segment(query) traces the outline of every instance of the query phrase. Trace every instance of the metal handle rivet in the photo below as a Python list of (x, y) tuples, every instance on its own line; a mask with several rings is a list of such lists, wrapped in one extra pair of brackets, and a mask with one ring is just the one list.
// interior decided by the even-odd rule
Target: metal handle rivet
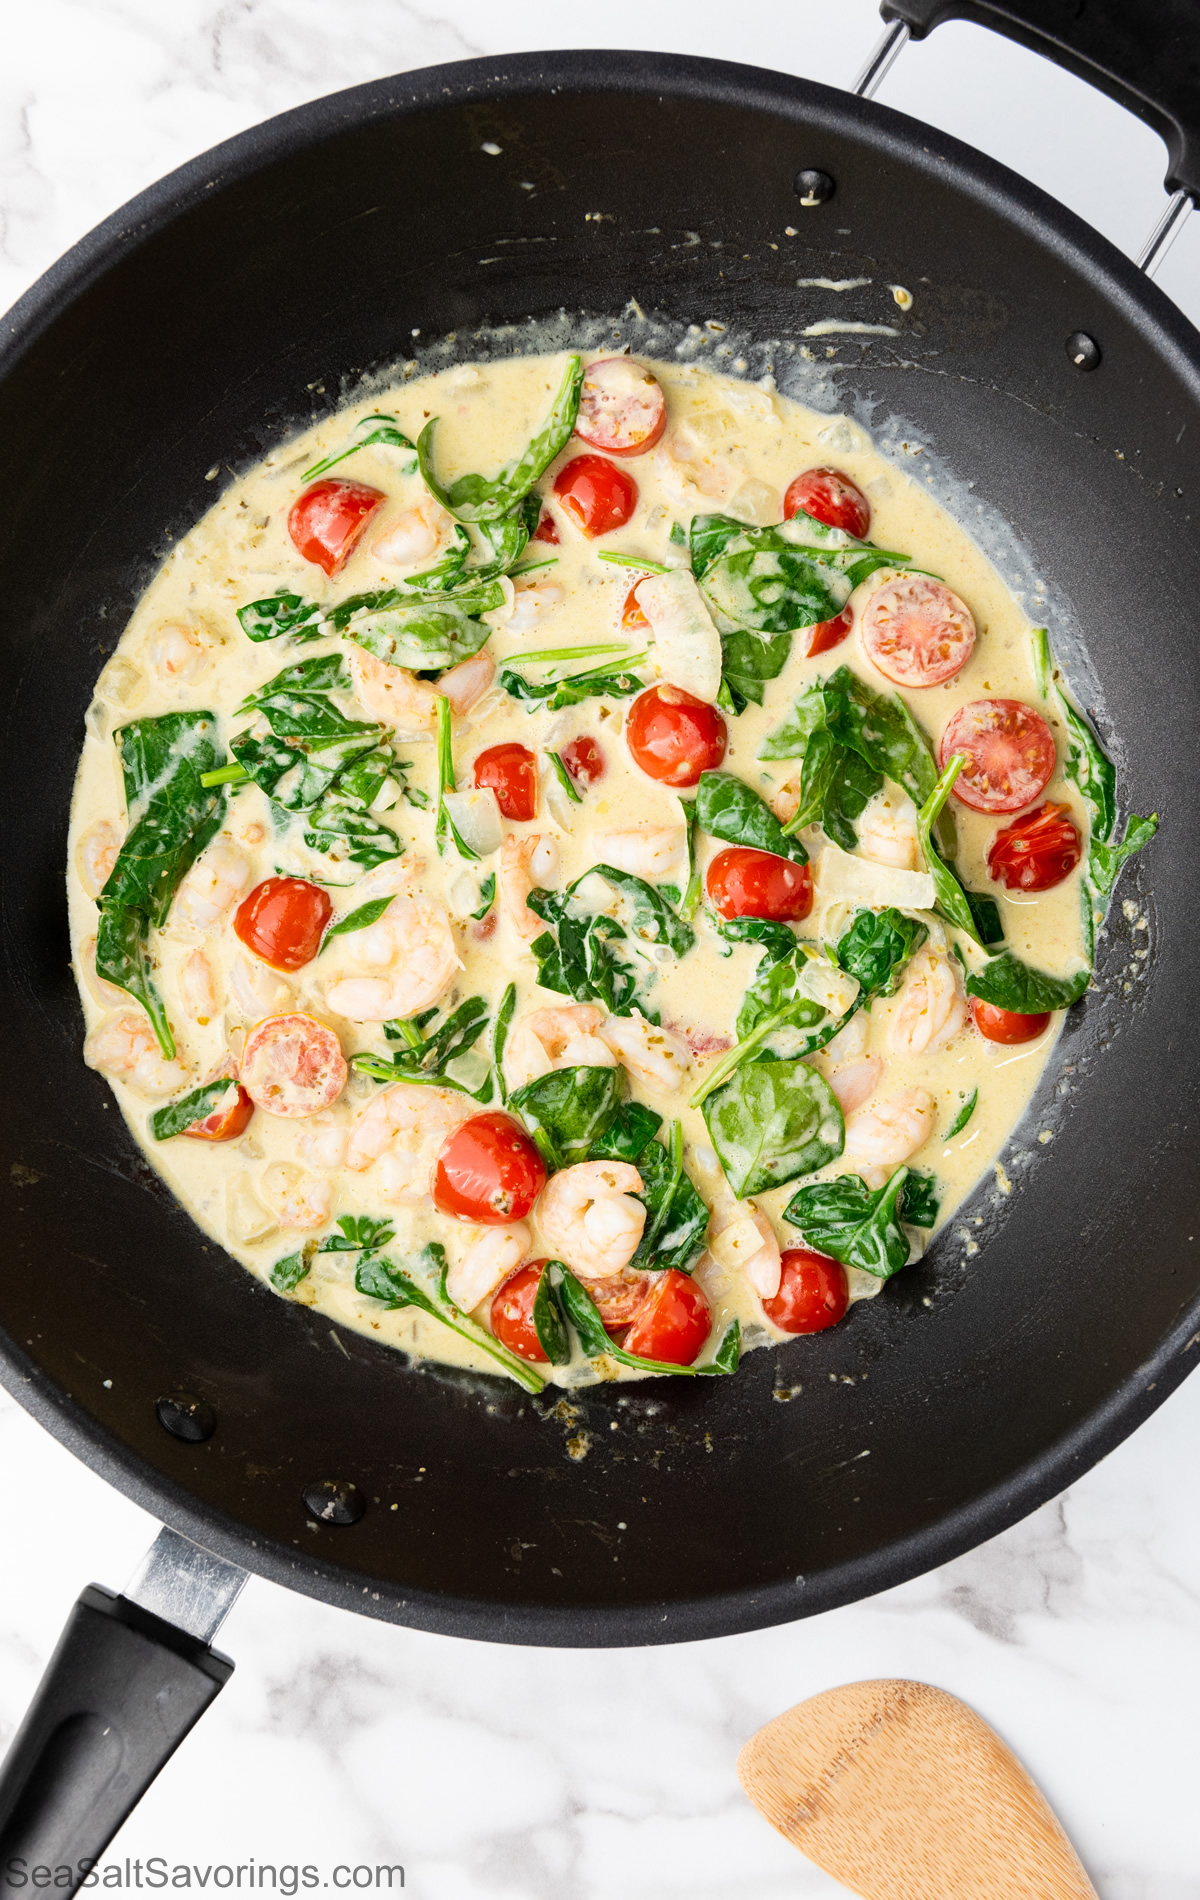
[(1100, 348), (1092, 337), (1081, 331), (1076, 331), (1069, 336), (1065, 345), (1068, 356), (1075, 367), (1082, 371), (1090, 371), (1098, 367), (1102, 359)]
[(834, 194), (836, 187), (834, 179), (824, 171), (813, 169), (802, 169), (795, 175), (794, 188), (802, 204), (806, 209), (818, 206), (828, 201)]
[(211, 1406), (193, 1395), (183, 1392), (176, 1392), (161, 1397), (156, 1404), (156, 1413), (161, 1426), (175, 1438), (188, 1443), (202, 1443), (211, 1437), (216, 1428), (217, 1418)]
[(359, 1521), (366, 1510), (366, 1501), (360, 1490), (353, 1482), (335, 1479), (324, 1479), (310, 1485), (303, 1491), (303, 1501), (311, 1517), (319, 1522), (339, 1526), (349, 1526)]

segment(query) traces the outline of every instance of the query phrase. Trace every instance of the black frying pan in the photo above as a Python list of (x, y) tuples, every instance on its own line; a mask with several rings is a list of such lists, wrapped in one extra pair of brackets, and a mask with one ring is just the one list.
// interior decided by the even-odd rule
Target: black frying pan
[[(1065, 210), (987, 159), (893, 112), (797, 79), (683, 57), (570, 53), (466, 62), (369, 84), (285, 115), (184, 167), (101, 227), (49, 273), (6, 319), (0, 356), (2, 689), (4, 1153), (0, 1352), (6, 1384), (67, 1446), (214, 1559), (171, 1537), (131, 1600), (88, 1592), (0, 1784), (0, 1853), (64, 1860), (100, 1849), (227, 1672), (206, 1645), (242, 1567), (385, 1620), (492, 1640), (589, 1645), (690, 1639), (795, 1619), (897, 1583), (995, 1534), (1064, 1486), (1144, 1419), (1190, 1369), (1197, 1326), (1194, 1130), (1200, 1048), (1200, 939), (1192, 913), (1198, 843), (1200, 337), (1137, 269)], [(1015, 1176), (1011, 1203), (973, 1263), (953, 1231), (837, 1331), (750, 1357), (735, 1380), (592, 1390), (563, 1405), (405, 1361), (271, 1294), (207, 1243), (140, 1158), (100, 1078), (82, 1067), (80, 1014), (68, 965), (62, 858), (81, 723), (100, 664), (165, 549), (215, 498), (209, 469), (244, 470), (286, 431), (336, 407), (347, 382), (449, 332), (463, 358), (480, 353), (476, 326), (514, 325), (564, 309), (563, 336), (639, 344), (631, 295), (677, 339), (708, 319), (759, 341), (758, 370), (829, 306), (799, 275), (904, 282), (917, 296), (897, 335), (837, 340), (836, 406), (901, 417), (1027, 544), (1031, 566), (1078, 618), (1094, 674), (1076, 662), (1074, 680), (1123, 760), (1126, 797), (1163, 821), (1123, 896), (1145, 885), (1154, 956), (1128, 995), (1132, 932), (1115, 905), (1094, 989), (1070, 1020), (1035, 1113), (1058, 1131)], [(954, 7), (1046, 48), (1045, 20), (1061, 19), (1067, 59), (1169, 132), (1173, 184), (1200, 190), (1197, 26), (1193, 7), (1029, 3), (1037, 28), (999, 7)], [(924, 31), (937, 10), (907, 0), (889, 9)], [(172, 1599), (172, 1549), (193, 1573)]]

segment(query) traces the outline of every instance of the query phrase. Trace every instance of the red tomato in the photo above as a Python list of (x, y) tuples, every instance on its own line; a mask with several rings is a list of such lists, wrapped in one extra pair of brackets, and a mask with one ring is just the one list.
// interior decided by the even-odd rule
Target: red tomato
[(235, 1139), (243, 1133), (251, 1120), (254, 1110), (254, 1104), (244, 1088), (239, 1084), (231, 1080), (232, 1100), (228, 1096), (220, 1098), (216, 1107), (207, 1117), (182, 1131), (186, 1137), (212, 1142), (221, 1142)]
[(606, 769), (606, 761), (602, 750), (594, 739), (588, 735), (579, 735), (564, 746), (559, 755), (575, 783), (585, 787), (594, 783), (604, 776)]
[(239, 1066), (240, 1080), (255, 1106), (275, 1116), (297, 1119), (308, 1118), (331, 1106), (339, 1098), (347, 1079), (347, 1066), (337, 1037), (332, 1030), (309, 1015), (297, 1012), (266, 1018), (251, 1030), (244, 1045)]
[(586, 1281), (586, 1290), (596, 1306), (604, 1326), (611, 1331), (621, 1331), (633, 1321), (644, 1304), (655, 1275), (627, 1268), (615, 1274), (599, 1279)]
[(288, 515), (288, 531), (294, 545), (303, 558), (320, 566), (331, 577), (344, 565), (360, 539), (372, 514), (385, 499), (383, 492), (362, 483), (336, 479), (322, 479), (305, 490), (293, 505)]
[(486, 749), (476, 757), (474, 768), (474, 780), (476, 788), (490, 788), (495, 793), (501, 814), (509, 820), (528, 821), (536, 818), (538, 805), (538, 780), (536, 755), (519, 742), (505, 742)]
[(723, 919), (745, 916), (794, 921), (807, 917), (813, 904), (813, 880), (810, 866), (749, 847), (730, 847), (719, 852), (709, 865), (706, 882), (709, 899)]
[(662, 436), (666, 421), (665, 395), (656, 379), (644, 366), (625, 355), (596, 361), (587, 368), (581, 389), (576, 434), (592, 447), (617, 456), (636, 456), (651, 449)]
[(971, 1013), (976, 1028), (985, 1039), (1003, 1045), (1018, 1044), (1036, 1039), (1044, 1032), (1051, 1020), (1051, 1012), (1026, 1014), (1009, 1011), (972, 996), (969, 1000)]
[(690, 1277), (674, 1268), (658, 1274), (625, 1340), (625, 1349), (635, 1355), (677, 1365), (691, 1364), (708, 1338), (712, 1324), (711, 1308), (703, 1292)]
[(630, 587), (623, 606), (621, 625), (623, 631), (635, 631), (648, 629), (650, 624), (635, 596), (639, 580)]
[(871, 509), (865, 495), (847, 476), (832, 468), (818, 467), (804, 471), (793, 480), (786, 491), (784, 501), (784, 519), (790, 519), (802, 511), (825, 525), (843, 530), (861, 540), (866, 536), (871, 521)]
[(851, 632), (853, 625), (853, 611), (848, 605), (833, 619), (813, 625), (806, 656), (812, 657), (838, 646)]
[(938, 753), (942, 769), (956, 752), (965, 755), (966, 762), (953, 787), (954, 796), (971, 809), (991, 813), (1014, 813), (1038, 799), (1053, 775), (1056, 763), (1055, 740), (1046, 722), (1028, 705), (1012, 699), (985, 699), (967, 703), (951, 718), (943, 733)]
[(559, 545), (559, 538), (557, 528), (552, 516), (544, 511), (530, 539), (552, 545)]
[(259, 958), (282, 971), (296, 971), (316, 957), (333, 908), (326, 890), (300, 878), (274, 876), (257, 885), (242, 902), (235, 913), (234, 928), (239, 940)]
[(927, 576), (907, 573), (881, 585), (869, 598), (861, 614), (861, 641), (868, 658), (885, 677), (903, 687), (922, 689), (942, 683), (958, 673), (971, 656), (976, 636), (975, 623), (968, 607), (949, 588)]
[(512, 1352), (529, 1361), (548, 1363), (548, 1357), (538, 1339), (533, 1317), (533, 1308), (542, 1272), (547, 1262), (540, 1258), (521, 1267), (496, 1291), (490, 1310), (491, 1328), (497, 1339)]
[(628, 747), (633, 760), (650, 778), (670, 786), (683, 788), (695, 786), (704, 771), (719, 768), (726, 752), (727, 728), (718, 708), (674, 685), (654, 686), (638, 696), (630, 706), (625, 729)]
[(584, 455), (574, 459), (561, 470), (554, 482), (554, 492), (560, 504), (590, 539), (623, 527), (631, 518), (637, 505), (638, 489), (632, 478), (610, 461), (599, 455)]
[(512, 1118), (500, 1111), (489, 1111), (468, 1119), (443, 1143), (434, 1168), (433, 1198), (440, 1212), (487, 1225), (507, 1225), (525, 1218), (545, 1183), (546, 1169), (534, 1142)]
[(842, 1265), (832, 1258), (805, 1248), (785, 1250), (781, 1256), (781, 1282), (777, 1294), (761, 1303), (768, 1317), (781, 1330), (791, 1334), (814, 1333), (836, 1325), (845, 1314), (848, 1304), (847, 1276)]
[(1065, 879), (1080, 861), (1082, 854), (1081, 835), (1072, 820), (1067, 806), (1048, 802), (1024, 818), (998, 832), (988, 852), (988, 870), (993, 879), (1011, 889), (1042, 891), (1053, 887)]

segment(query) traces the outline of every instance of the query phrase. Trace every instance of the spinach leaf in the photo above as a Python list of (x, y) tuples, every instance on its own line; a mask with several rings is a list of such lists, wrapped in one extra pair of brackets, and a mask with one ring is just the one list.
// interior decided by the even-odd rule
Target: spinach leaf
[(740, 1341), (740, 1329), (736, 1320), (726, 1332), (712, 1361), (703, 1366), (681, 1366), (639, 1357), (625, 1351), (608, 1335), (593, 1300), (571, 1271), (560, 1263), (555, 1263), (563, 1275), (559, 1291), (562, 1304), (576, 1332), (585, 1356), (591, 1359), (606, 1356), (623, 1365), (648, 1372), (689, 1377), (701, 1374), (730, 1373), (737, 1369)]
[(722, 664), (722, 684), (730, 699), (728, 710), (739, 714), (749, 702), (762, 705), (766, 683), (778, 677), (787, 665), (791, 655), (793, 636), (790, 631), (766, 636), (743, 629), (721, 632)]
[(516, 986), (510, 982), (502, 996), (493, 1029), (492, 1048), (492, 1063), (499, 1099), (502, 1104), (508, 1103), (508, 1091), (503, 1070), (503, 1059), (508, 1030), (516, 1005)]
[(753, 847), (802, 864), (807, 862), (807, 852), (797, 838), (787, 836), (768, 806), (744, 781), (729, 772), (708, 771), (701, 774), (696, 793), (696, 822), (700, 829), (723, 842)]
[(1103, 842), (1093, 838), (1090, 845), (1088, 871), (1092, 887), (1105, 897), (1111, 893), (1123, 864), (1140, 850), (1156, 834), (1158, 823), (1157, 814), (1147, 818), (1132, 816), (1128, 819), (1122, 841)]
[[(311, 694), (323, 695), (336, 689), (348, 693), (353, 690), (353, 681), (341, 653), (328, 653), (298, 662), (286, 668), (247, 696), (238, 708), (239, 712), (272, 707), (278, 701), (281, 732), (287, 732), (289, 725), (289, 701), (294, 694), (306, 701)], [(302, 704), (297, 710), (297, 716), (305, 721), (300, 730), (305, 735), (343, 730), (346, 722), (343, 715), (330, 703), (318, 698), (311, 712)]]
[(904, 966), (928, 936), (926, 925), (892, 907), (879, 911), (861, 910), (856, 913), (850, 926), (835, 946), (834, 955), (840, 967), (859, 982), (867, 1007), (874, 997), (893, 995)]
[(1012, 953), (1007, 951), (989, 960), (982, 970), (967, 977), (965, 986), (968, 993), (1000, 1008), (1020, 1014), (1037, 1014), (1069, 1007), (1083, 995), (1090, 981), (1091, 972), (1086, 966), (1067, 978), (1058, 978), (1026, 965)]
[(306, 814), (304, 838), (309, 848), (323, 852), (337, 861), (344, 861), (369, 869), (402, 855), (404, 847), (398, 835), (369, 811), (369, 802), (343, 777), (335, 782)]
[(770, 961), (779, 961), (792, 955), (796, 949), (797, 939), (795, 932), (787, 925), (775, 920), (750, 917), (741, 917), (728, 920), (713, 916), (711, 920), (720, 936), (730, 943), (751, 942), (762, 945)]
[[(873, 1192), (859, 1176), (850, 1174), (800, 1189), (786, 1206), (784, 1218), (800, 1229), (807, 1244), (847, 1265), (886, 1279), (907, 1264), (911, 1246), (899, 1223), (906, 1215), (903, 1199), (911, 1172), (902, 1165), (881, 1189)], [(929, 1212), (922, 1195), (918, 1197), (919, 1212)]]
[(936, 1226), (940, 1203), (935, 1175), (909, 1168), (900, 1207), (903, 1220), (910, 1225), (930, 1229)]
[(561, 755), (557, 751), (549, 750), (545, 754), (553, 770), (560, 787), (572, 803), (582, 804), (584, 795), (577, 787)]
[(537, 980), (541, 986), (572, 997), (575, 1001), (603, 1003), (611, 1014), (629, 1014), (635, 1003), (637, 988), (635, 971), (614, 952), (611, 944), (626, 939), (623, 927), (610, 917), (581, 912), (568, 894), (535, 889), (527, 900), (529, 907), (551, 925), (555, 934), (544, 932), (529, 945), (538, 969)]
[(728, 544), (725, 552), (707, 568), (701, 588), (711, 608), (736, 627), (768, 636), (789, 633), (836, 617), (850, 592), (848, 581), (832, 567), (800, 550), (771, 544), (772, 529), (748, 529)]
[(572, 1356), (570, 1338), (552, 1273), (552, 1264), (548, 1260), (540, 1275), (532, 1310), (532, 1318), (537, 1339), (551, 1364), (558, 1366), (569, 1364)]
[(231, 1089), (236, 1090), (236, 1082), (226, 1076), (196, 1088), (181, 1098), (154, 1111), (149, 1120), (150, 1132), (157, 1142), (180, 1135), (210, 1115)]
[(779, 1028), (810, 1028), (827, 1016), (828, 1011), (802, 988), (800, 978), (809, 960), (800, 945), (794, 941), (791, 953), (783, 959), (772, 959), (769, 953), (760, 962), (754, 978), (744, 994), (735, 1025), (735, 1032), (740, 1041), (749, 1036), (770, 1018), (772, 1031)]
[(496, 873), (491, 871), (481, 882), (479, 889), (480, 904), (478, 908), (470, 913), (471, 917), (476, 920), (481, 920), (488, 914), (495, 900), (496, 886)]
[(943, 859), (933, 838), (933, 830), (958, 775), (966, 762), (964, 754), (956, 753), (950, 759), (928, 798), (917, 813), (917, 828), (922, 850), (933, 881), (937, 908), (950, 923), (967, 934), (982, 947), (1002, 941), (1004, 933), (996, 901), (987, 895), (967, 892), (954, 866)]
[(411, 1306), (419, 1309), (492, 1357), (509, 1375), (532, 1394), (544, 1389), (544, 1382), (528, 1363), (511, 1353), (449, 1301), (444, 1292), (447, 1268), (445, 1250), (435, 1241), (424, 1248), (414, 1266), (427, 1276), (436, 1276), (437, 1297), (415, 1279), (410, 1272), (379, 1255), (366, 1255), (360, 1260), (354, 1281), (358, 1293), (381, 1301), (389, 1311)]
[(629, 1101), (621, 1104), (601, 1136), (594, 1141), (588, 1155), (587, 1160), (617, 1160), (636, 1163), (663, 1122), (660, 1114), (639, 1102)]
[(450, 668), (479, 651), (491, 636), (491, 628), (481, 620), (470, 616), (459, 603), (448, 599), (435, 605), (405, 606), (359, 621), (350, 629), (350, 638), (379, 660), (416, 672), (432, 672)]
[(436, 709), (437, 721), (437, 734), (438, 799), (435, 832), (435, 842), (439, 855), (443, 855), (447, 844), (452, 841), (460, 856), (470, 862), (478, 862), (480, 856), (462, 838), (445, 803), (445, 793), (456, 790), (456, 780), (453, 759), (452, 732), (452, 710), (448, 699), (439, 696)]
[(301, 481), (308, 483), (364, 448), (377, 444), (399, 448), (415, 453), (414, 444), (401, 432), (394, 416), (381, 413), (375, 413), (359, 420), (355, 427), (361, 438), (337, 454), (323, 458), (302, 473)]
[(1039, 695), (1044, 699), (1048, 697), (1053, 675), (1053, 663), (1050, 650), (1048, 629), (1044, 627), (1031, 629), (1031, 638), (1034, 669)]
[(322, 1253), (352, 1251), (377, 1252), (394, 1238), (394, 1227), (390, 1219), (365, 1216), (338, 1216), (336, 1224), (340, 1232), (326, 1237), (317, 1250)]
[(976, 1088), (966, 1097), (946, 1134), (945, 1139), (949, 1140), (963, 1131), (969, 1122), (974, 1112), (978, 1102), (978, 1089)]
[(528, 492), (517, 506), (501, 517), (479, 521), (479, 531), (491, 547), (492, 559), (487, 566), (487, 571), (508, 572), (522, 555), (539, 520), (541, 508), (540, 497)]
[(271, 1284), (280, 1292), (291, 1292), (309, 1274), (315, 1249), (311, 1241), (294, 1253), (278, 1260), (273, 1266), (270, 1273)]
[(683, 1167), (682, 1155), (682, 1131), (678, 1121), (671, 1124), (668, 1145), (652, 1139), (639, 1156), (636, 1164), (643, 1183), (639, 1197), (647, 1206), (647, 1220), (640, 1243), (630, 1263), (631, 1267), (658, 1270), (672, 1268), (690, 1274), (704, 1246), (709, 1224), (709, 1210)]
[[(364, 617), (394, 609), (420, 609), (439, 610), (450, 604), (467, 616), (477, 617), (504, 605), (504, 592), (498, 581), (486, 578), (486, 570), (466, 569), (461, 576), (461, 585), (450, 586), (451, 578), (440, 563), (428, 572), (433, 578), (428, 588), (416, 585), (426, 577), (414, 576), (413, 581), (349, 596), (325, 612), (326, 626), (342, 633)], [(457, 559), (460, 549), (456, 546), (443, 560)]]
[(798, 698), (781, 726), (766, 740), (758, 755), (766, 760), (802, 757), (801, 804), (787, 827), (791, 832), (818, 821), (843, 849), (853, 849), (857, 841), (856, 820), (887, 777), (902, 787), (920, 806), (932, 792), (938, 778), (928, 741), (899, 696), (876, 694), (847, 667), (841, 665), (824, 685), (819, 683)]
[(321, 631), (322, 609), (315, 603), (306, 601), (299, 595), (280, 589), (275, 595), (246, 604), (237, 610), (237, 617), (247, 637), (256, 643), (287, 635), (302, 639), (318, 638)]
[(1115, 767), (1104, 751), (1091, 725), (1063, 693), (1059, 693), (1058, 698), (1068, 733), (1068, 755), (1065, 769), (1067, 777), (1076, 784), (1089, 808), (1092, 839), (1106, 844), (1112, 837), (1116, 822), (1116, 778)]
[(619, 1067), (578, 1066), (554, 1070), (510, 1093), (509, 1106), (519, 1114), (532, 1135), (548, 1168), (553, 1171), (586, 1160), (592, 1145), (601, 1139), (617, 1108), (623, 1088), (622, 1072)]
[(702, 580), (712, 563), (723, 554), (728, 544), (743, 533), (746, 524), (733, 517), (719, 514), (693, 516), (687, 538), (692, 569), (697, 580)]
[(829, 725), (836, 739), (856, 752), (869, 767), (898, 784), (920, 805), (932, 792), (938, 776), (930, 742), (899, 695), (877, 694), (849, 668), (842, 665), (831, 677), (826, 688)]
[(163, 1002), (151, 975), (147, 952), (149, 920), (145, 911), (109, 902), (100, 901), (96, 951), (96, 967), (99, 975), (123, 990), (141, 1004), (150, 1020), (161, 1051), (169, 1059), (175, 1055), (175, 1043)]
[[(489, 1007), (485, 997), (473, 996), (459, 1005), (434, 1029), (424, 1033), (438, 1013), (435, 1007), (411, 1021), (394, 1021), (384, 1025), (388, 1040), (404, 1044), (388, 1058), (370, 1055), (352, 1056), (352, 1066), (359, 1072), (384, 1081), (434, 1082), (472, 1093), (447, 1073), (449, 1066), (471, 1050), (488, 1025)], [(491, 1099), (490, 1079), (487, 1095), (481, 1099)]]
[(723, 1085), (704, 1099), (703, 1112), (711, 1139), (735, 1198), (739, 1199), (777, 1187), (787, 1181), (820, 1168), (841, 1154), (844, 1143), (843, 1117), (835, 1095), (823, 1077), (799, 1059), (744, 1062)]
[(671, 906), (661, 892), (639, 877), (602, 863), (591, 868), (568, 887), (567, 895), (572, 897), (587, 877), (596, 876), (604, 880), (627, 904), (629, 912), (629, 930), (639, 939), (667, 946), (677, 958), (687, 954), (695, 944), (695, 933)]
[(555, 680), (529, 681), (506, 666), (500, 670), (498, 685), (513, 697), (528, 702), (531, 711), (541, 709), (555, 711), (594, 698), (626, 698), (642, 691), (645, 682), (632, 672), (608, 672), (595, 668)]
[(323, 950), (335, 936), (355, 933), (369, 927), (385, 913), (392, 901), (392, 895), (371, 900), (348, 913), (328, 928), (321, 945)]
[[(853, 750), (834, 745), (822, 799), (821, 822), (829, 837), (844, 850), (853, 850), (857, 843), (857, 821), (871, 799), (881, 788), (881, 777)], [(799, 830), (799, 813), (789, 822), (788, 831)]]
[(431, 493), (459, 520), (480, 523), (497, 520), (517, 506), (569, 440), (575, 425), (583, 373), (581, 357), (569, 357), (563, 378), (544, 426), (536, 432), (522, 455), (489, 478), (474, 474), (463, 475), (444, 488), (439, 482), (432, 467), (433, 437), (437, 418), (431, 418), (420, 434), (416, 448), (422, 476)]
[(377, 749), (380, 727), (363, 728), (351, 733), (311, 739), (277, 739), (273, 735), (259, 736), (247, 730), (230, 741), (230, 750), (246, 779), (253, 780), (275, 804), (290, 812), (308, 810), (327, 792), (347, 766)]

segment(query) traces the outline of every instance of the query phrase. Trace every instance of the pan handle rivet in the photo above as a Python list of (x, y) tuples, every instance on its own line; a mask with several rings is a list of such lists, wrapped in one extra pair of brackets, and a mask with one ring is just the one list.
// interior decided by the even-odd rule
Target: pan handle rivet
[(157, 1400), (156, 1411), (159, 1422), (166, 1431), (181, 1441), (189, 1443), (202, 1443), (211, 1437), (216, 1428), (217, 1421), (215, 1412), (207, 1403), (191, 1394), (175, 1391)]
[(813, 169), (802, 169), (795, 175), (794, 188), (804, 208), (816, 207), (828, 201), (834, 194), (836, 187), (834, 179), (824, 171)]
[(1066, 351), (1072, 363), (1079, 371), (1090, 371), (1098, 367), (1102, 359), (1100, 348), (1091, 336), (1081, 331), (1075, 331), (1066, 340)]
[(365, 1497), (353, 1482), (335, 1479), (324, 1479), (310, 1485), (303, 1491), (303, 1501), (310, 1516), (319, 1522), (339, 1526), (350, 1526), (360, 1520), (366, 1509)]

